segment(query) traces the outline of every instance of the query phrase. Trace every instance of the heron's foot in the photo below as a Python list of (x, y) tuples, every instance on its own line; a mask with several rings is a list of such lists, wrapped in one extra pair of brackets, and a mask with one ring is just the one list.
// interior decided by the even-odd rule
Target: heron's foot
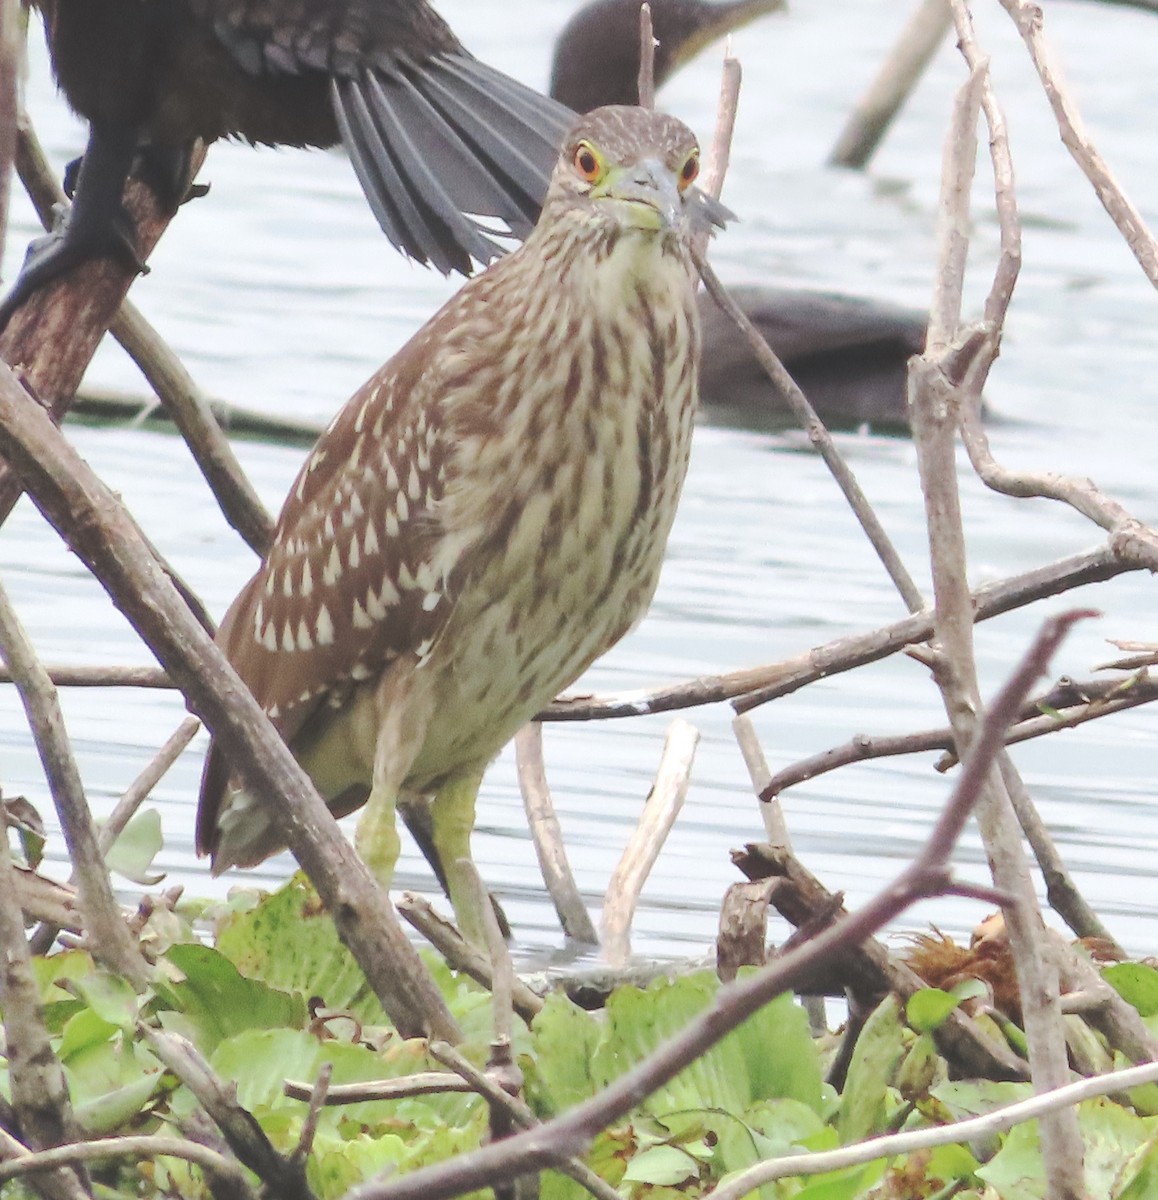
[(355, 837), (355, 846), (360, 856), (383, 889), (389, 892), (400, 851), (400, 840), (395, 824), (394, 806), (374, 805), (372, 798), (367, 804), (358, 822)]
[(87, 261), (110, 257), (135, 273), (147, 273), (148, 269), (138, 254), (132, 220), (121, 205), (108, 222), (86, 220), (83, 211), (78, 222), (76, 208), (59, 218), (57, 226), (52, 232), (34, 240), (29, 246), (20, 274), (8, 295), (0, 305), (0, 331), (4, 328), (15, 312), (35, 293)]

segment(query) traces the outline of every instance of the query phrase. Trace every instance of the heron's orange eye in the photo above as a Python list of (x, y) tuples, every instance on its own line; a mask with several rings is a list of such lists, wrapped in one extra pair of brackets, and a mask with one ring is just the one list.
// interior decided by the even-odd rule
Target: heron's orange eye
[(580, 142), (575, 151), (573, 161), (577, 171), (583, 180), (589, 183), (596, 183), (602, 174), (602, 166), (599, 158), (591, 146), (585, 142)]
[(679, 177), (679, 187), (681, 191), (687, 188), (697, 178), (700, 167), (700, 159), (698, 150), (691, 153), (681, 169)]

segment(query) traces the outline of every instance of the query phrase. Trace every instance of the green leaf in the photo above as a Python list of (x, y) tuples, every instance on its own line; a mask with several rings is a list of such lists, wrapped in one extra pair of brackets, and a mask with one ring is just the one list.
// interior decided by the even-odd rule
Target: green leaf
[(279, 988), (321, 998), (327, 1008), (350, 1011), (362, 1021), (373, 1024), (388, 1023), (382, 1008), (349, 951), (340, 941), (332, 921), (306, 879), (299, 872), (275, 892), (258, 900), (249, 910), (232, 912), (218, 929), (216, 947), (242, 974)]
[(1158, 1145), (1151, 1144), (1122, 1170), (1122, 1187), (1113, 1193), (1115, 1200), (1151, 1200), (1158, 1195)]
[(1101, 971), (1102, 977), (1129, 1003), (1138, 1010), (1143, 1018), (1155, 1016), (1158, 1012), (1158, 971), (1144, 964), (1132, 962), (1112, 964)]
[(160, 813), (154, 809), (143, 809), (133, 816), (111, 846), (105, 857), (106, 865), (121, 876), (143, 886), (152, 886), (164, 880), (164, 874), (150, 873), (149, 868), (163, 844)]
[(1001, 1149), (990, 1161), (977, 1169), (977, 1176), (993, 1186), (1002, 1200), (1044, 1200), (1046, 1188), (1036, 1121), (1016, 1126), (1008, 1133)]
[(302, 1028), (307, 1018), (306, 1004), (300, 995), (290, 995), (258, 981), (244, 978), (228, 959), (214, 949), (194, 942), (172, 946), (166, 958), (186, 976), (183, 981), (170, 985), (167, 992), (180, 1004), (184, 1020), (196, 1030), (196, 1042), (203, 1053), (208, 1053), (223, 1039), (244, 1030), (280, 1027)]
[(132, 1123), (155, 1093), (160, 1089), (164, 1081), (164, 1071), (158, 1070), (139, 1075), (134, 1079), (99, 1096), (75, 1107), (76, 1118), (83, 1132), (92, 1137), (109, 1135)]
[(528, 1091), (538, 1110), (547, 1115), (553, 1115), (566, 1110), (594, 1095), (596, 1088), (589, 1068), (593, 1053), (600, 1036), (600, 1026), (596, 1018), (576, 1005), (562, 993), (553, 993), (547, 997), (543, 1008), (532, 1023), (532, 1040), (533, 1054), (526, 1065)]
[(57, 1050), (58, 1057), (66, 1063), (74, 1056), (96, 1046), (109, 1042), (113, 1036), (119, 1032), (120, 1028), (117, 1024), (107, 1021), (92, 1009), (85, 1007), (74, 1014), (65, 1024)]
[(623, 1176), (623, 1182), (635, 1182), (657, 1185), (676, 1185), (698, 1177), (700, 1168), (696, 1160), (681, 1148), (668, 1145), (660, 1145), (644, 1151), (632, 1158)]
[[(774, 999), (651, 1097), (644, 1106), (651, 1113), (718, 1108), (737, 1113), (767, 1095), (788, 1094), (819, 1109), (822, 1081), (815, 1047), (807, 1031), (807, 1017), (789, 995)], [(645, 991), (634, 987), (620, 987), (608, 998), (601, 1037), (591, 1057), (590, 1074), (596, 1087), (604, 1086), (651, 1052), (661, 1042), (681, 1031), (713, 1001), (720, 986), (713, 972), (704, 972), (674, 980), (657, 979)]]
[(960, 998), (938, 988), (921, 988), (909, 998), (906, 1007), (906, 1021), (917, 1033), (930, 1033), (936, 1030), (960, 1004)]
[(869, 1017), (857, 1040), (849, 1068), (837, 1120), (837, 1126), (842, 1144), (859, 1141), (881, 1130), (886, 1110), (887, 1089), (903, 1051), (902, 1030), (899, 1003), (891, 994), (883, 1000)]
[(82, 1000), (103, 1020), (120, 1028), (130, 1030), (135, 1027), (140, 1000), (137, 994), (129, 983), (121, 977), (113, 975), (103, 970), (97, 970), (73, 981), (73, 985)]

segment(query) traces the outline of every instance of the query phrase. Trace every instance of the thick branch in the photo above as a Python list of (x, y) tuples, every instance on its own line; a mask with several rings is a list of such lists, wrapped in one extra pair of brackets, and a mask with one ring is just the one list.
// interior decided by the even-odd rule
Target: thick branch
[(37, 506), (99, 580), (187, 696), (188, 702), (218, 739), (246, 786), (278, 807), (277, 821), (294, 853), (306, 871), (387, 1013), (405, 1035), (432, 1033), (456, 1041), (458, 1030), (432, 980), (401, 930), (386, 897), (343, 835), (310, 781), (225, 658), (159, 570), (154, 557), (132, 519), (6, 369), (0, 368), (0, 424), (9, 454)]

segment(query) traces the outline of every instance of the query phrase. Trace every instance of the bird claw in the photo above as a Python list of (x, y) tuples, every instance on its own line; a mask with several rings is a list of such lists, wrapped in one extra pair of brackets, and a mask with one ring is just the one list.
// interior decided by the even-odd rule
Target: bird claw
[(0, 332), (4, 329), (16, 311), (38, 291), (87, 261), (107, 257), (123, 264), (138, 274), (147, 274), (149, 269), (138, 254), (131, 217), (123, 208), (114, 221), (105, 226), (75, 220), (76, 212), (58, 204), (54, 209), (54, 226), (51, 232), (36, 239), (29, 245), (20, 274), (8, 295), (0, 305)]

